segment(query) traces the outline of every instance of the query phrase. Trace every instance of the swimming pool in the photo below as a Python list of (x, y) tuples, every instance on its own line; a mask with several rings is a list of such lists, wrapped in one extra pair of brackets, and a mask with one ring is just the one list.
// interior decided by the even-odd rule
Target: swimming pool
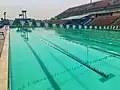
[[(119, 87), (120, 79), (120, 64), (119, 47), (115, 47), (118, 52), (113, 52), (107, 49), (106, 50), (98, 46), (97, 48), (97, 43), (94, 42), (90, 40), (85, 39), (87, 40), (79, 39), (81, 40), (80, 42), (76, 41), (73, 39), (59, 33), (52, 29), (38, 28), (37, 28), (31, 32), (28, 36), (28, 40), (25, 40), (22, 36), (20, 32), (16, 32), (16, 29), (11, 29), (10, 32), (10, 86), (11, 90), (120, 90), (120, 85)], [(108, 45), (106, 47), (110, 46), (111, 49), (113, 47), (109, 45)]]

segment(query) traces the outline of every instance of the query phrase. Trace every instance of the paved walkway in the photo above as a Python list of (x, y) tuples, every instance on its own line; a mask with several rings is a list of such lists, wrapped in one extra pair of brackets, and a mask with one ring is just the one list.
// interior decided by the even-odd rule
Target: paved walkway
[[(6, 33), (5, 37), (6, 35), (5, 40), (4, 42), (4, 40), (0, 40), (0, 48), (1, 50), (0, 51), (2, 51), (0, 61), (0, 90), (8, 90), (8, 57), (9, 43), (9, 31), (5, 32)], [(2, 47), (3, 44), (3, 49)]]

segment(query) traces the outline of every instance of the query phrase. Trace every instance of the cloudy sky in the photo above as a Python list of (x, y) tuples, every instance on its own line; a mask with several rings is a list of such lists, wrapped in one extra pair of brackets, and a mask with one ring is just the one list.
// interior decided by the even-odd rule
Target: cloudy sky
[[(28, 16), (32, 18), (33, 17), (40, 19), (50, 19), (48, 18), (53, 17), (57, 15), (67, 9), (71, 7), (72, 7), (88, 3), (91, 1), (89, 0), (0, 0), (0, 18), (3, 17), (3, 12), (6, 11), (7, 13), (7, 17), (9, 18), (13, 18), (18, 17), (18, 15), (22, 9), (26, 9), (28, 14)], [(92, 0), (95, 1), (99, 1), (97, 0)]]

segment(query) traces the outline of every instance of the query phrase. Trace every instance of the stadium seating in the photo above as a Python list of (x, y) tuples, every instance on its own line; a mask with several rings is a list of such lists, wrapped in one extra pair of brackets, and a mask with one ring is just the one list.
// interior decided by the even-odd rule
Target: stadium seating
[(70, 8), (58, 15), (55, 17), (61, 19), (62, 18), (66, 18), (72, 16), (80, 15), (91, 12), (95, 12), (104, 10), (108, 10), (118, 8), (120, 8), (120, 0), (116, 0), (114, 3), (113, 0), (104, 0), (96, 2), (95, 2), (83, 5), (71, 8)]
[(93, 5), (93, 3), (89, 4), (86, 4), (84, 5), (71, 8), (68, 9), (57, 16), (55, 17), (58, 18), (65, 18), (71, 16), (79, 15), (81, 12), (81, 15), (83, 11), (88, 9), (92, 7)]
[(97, 2), (94, 6), (94, 8), (99, 7), (101, 7), (106, 6), (110, 4), (112, 0), (104, 0)]
[(88, 25), (99, 26), (108, 26), (112, 24), (116, 19), (117, 21), (118, 16), (100, 16), (96, 18)]
[(120, 8), (120, 2), (117, 3), (113, 5), (110, 5), (106, 7), (106, 10), (111, 10), (116, 8)]

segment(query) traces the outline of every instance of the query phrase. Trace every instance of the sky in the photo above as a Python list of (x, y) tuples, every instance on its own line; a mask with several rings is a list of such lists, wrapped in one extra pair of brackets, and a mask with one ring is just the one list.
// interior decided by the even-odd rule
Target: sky
[[(6, 11), (7, 13), (7, 18), (11, 19), (14, 18), (18, 17), (19, 13), (21, 13), (22, 8), (23, 9), (27, 10), (27, 13), (28, 17), (33, 18), (44, 20), (45, 19), (50, 19), (50, 18), (55, 16), (59, 14), (67, 9), (72, 7), (81, 5), (86, 4), (90, 2), (90, 0), (0, 0), (0, 18), (4, 17), (3, 16), (3, 12)], [(99, 0), (93, 0), (94, 2)]]

